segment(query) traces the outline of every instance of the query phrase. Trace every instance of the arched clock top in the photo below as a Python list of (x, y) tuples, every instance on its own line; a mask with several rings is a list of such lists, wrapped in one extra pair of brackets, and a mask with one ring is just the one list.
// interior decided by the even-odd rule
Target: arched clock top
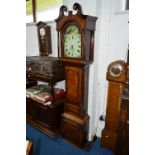
[(74, 25), (76, 24), (70, 24), (72, 25), (68, 25), (65, 29), (65, 33), (72, 34), (76, 34), (80, 33), (78, 26)]
[[(74, 33), (78, 32), (78, 33), (81, 33), (82, 32), (82, 30), (78, 24), (78, 23), (75, 22), (70, 22), (64, 25), (61, 30), (61, 32), (64, 34), (64, 33), (66, 33), (66, 32), (69, 33), (69, 31), (71, 31), (70, 34), (71, 32)], [(73, 32), (72, 32), (73, 31)]]
[(46, 27), (48, 25), (44, 22), (40, 21), (36, 24), (36, 26), (41, 27)]
[[(94, 54), (94, 34), (96, 23), (97, 17), (95, 17), (87, 15), (83, 15), (81, 5), (77, 3), (76, 2), (73, 6), (73, 11), (68, 10), (67, 7), (63, 6), (60, 9), (60, 13), (59, 17), (55, 20), (56, 22), (56, 27), (58, 34), (58, 57), (65, 60), (69, 61), (73, 61), (77, 64), (81, 64), (79, 63), (85, 64), (85, 63), (89, 64), (93, 62)], [(67, 11), (69, 13), (63, 13)]]
[(126, 79), (126, 64), (125, 62), (121, 60), (116, 60), (118, 61), (115, 61), (109, 64), (111, 65), (108, 66), (107, 79), (109, 81), (124, 82)]

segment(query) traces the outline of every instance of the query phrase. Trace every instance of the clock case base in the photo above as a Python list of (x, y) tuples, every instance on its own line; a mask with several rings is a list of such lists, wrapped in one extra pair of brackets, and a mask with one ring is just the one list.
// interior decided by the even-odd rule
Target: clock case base
[(88, 143), (89, 143), (87, 140), (88, 129), (89, 125), (89, 116), (87, 115), (83, 118), (85, 119), (76, 118), (78, 117), (65, 113), (63, 113), (61, 119), (61, 128), (62, 138), (66, 140), (72, 144), (78, 147), (83, 149), (88, 147)]

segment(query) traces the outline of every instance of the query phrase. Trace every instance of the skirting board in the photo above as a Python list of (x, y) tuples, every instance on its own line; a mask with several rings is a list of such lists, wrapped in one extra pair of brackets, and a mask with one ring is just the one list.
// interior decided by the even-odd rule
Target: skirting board
[(105, 121), (102, 121), (102, 125), (99, 126), (98, 124), (98, 128), (97, 126), (95, 130), (94, 128), (94, 131), (89, 131), (88, 136), (88, 141), (92, 141), (95, 135), (98, 137), (101, 137), (101, 134), (103, 129), (105, 125)]

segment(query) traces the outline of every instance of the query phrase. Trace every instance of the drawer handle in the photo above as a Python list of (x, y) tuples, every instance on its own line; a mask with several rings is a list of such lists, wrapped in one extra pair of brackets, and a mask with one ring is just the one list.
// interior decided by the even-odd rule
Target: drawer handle
[(110, 136), (107, 135), (104, 137), (108, 138)]

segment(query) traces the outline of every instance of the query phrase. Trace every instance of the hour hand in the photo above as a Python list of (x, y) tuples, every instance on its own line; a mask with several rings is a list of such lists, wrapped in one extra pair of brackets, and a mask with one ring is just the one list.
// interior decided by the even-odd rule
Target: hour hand
[(71, 55), (73, 58), (74, 54), (74, 46), (72, 44), (70, 49), (71, 51)]

